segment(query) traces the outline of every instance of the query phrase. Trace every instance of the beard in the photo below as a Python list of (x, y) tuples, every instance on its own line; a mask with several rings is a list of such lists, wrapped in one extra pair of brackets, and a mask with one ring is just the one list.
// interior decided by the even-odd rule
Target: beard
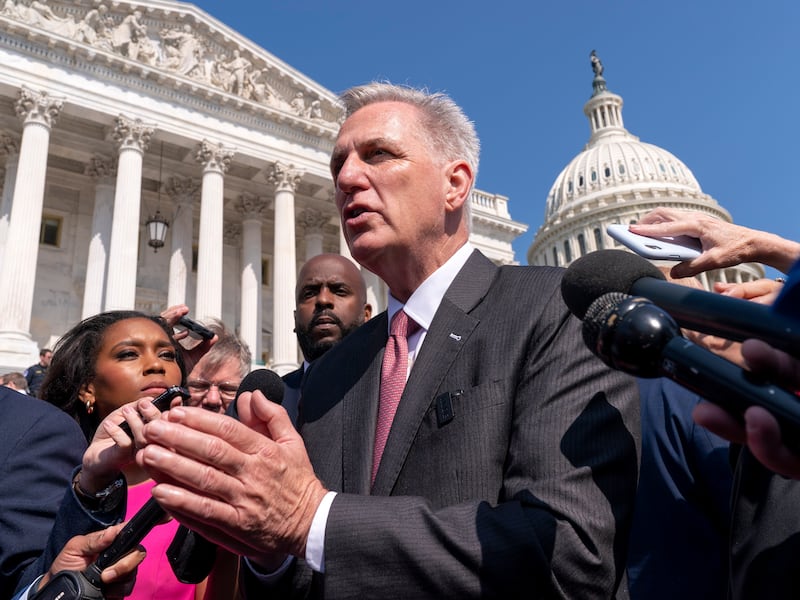
[[(343, 323), (333, 312), (326, 311), (313, 316), (307, 327), (303, 328), (296, 326), (295, 330), (300, 347), (304, 357), (310, 363), (324, 354), (363, 323), (358, 321), (347, 324)], [(311, 332), (317, 323), (318, 318), (323, 316), (330, 318), (338, 329), (340, 334), (337, 338), (333, 339), (329, 337), (321, 340), (314, 339)]]

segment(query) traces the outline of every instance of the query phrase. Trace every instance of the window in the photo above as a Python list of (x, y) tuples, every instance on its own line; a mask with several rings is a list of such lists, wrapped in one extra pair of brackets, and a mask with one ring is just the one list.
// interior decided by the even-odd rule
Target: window
[(565, 262), (568, 263), (572, 261), (572, 256), (571, 247), (569, 241), (570, 240), (565, 240), (564, 243)]
[(601, 250), (604, 249), (604, 245), (602, 233), (600, 228), (595, 228), (593, 232), (594, 236), (595, 244), (597, 250)]
[(620, 162), (618, 165), (618, 171), (620, 175), (624, 175), (625, 173), (625, 167), (624, 163)]
[(43, 214), (41, 223), (39, 243), (45, 245), (55, 247), (61, 247), (61, 235), (63, 219), (59, 217), (44, 215)]
[(604, 176), (607, 178), (611, 176), (611, 168), (607, 166), (604, 169)]
[(196, 273), (198, 265), (198, 248), (196, 245), (192, 245), (191, 271)]
[(552, 252), (553, 254), (554, 266), (559, 266), (558, 256), (556, 247), (553, 247)]
[(597, 181), (597, 173), (595, 169), (593, 168), (590, 175), (592, 183)]
[(579, 247), (580, 256), (584, 256), (587, 252), (587, 250), (584, 235), (581, 233), (580, 235), (579, 233), (577, 238)]

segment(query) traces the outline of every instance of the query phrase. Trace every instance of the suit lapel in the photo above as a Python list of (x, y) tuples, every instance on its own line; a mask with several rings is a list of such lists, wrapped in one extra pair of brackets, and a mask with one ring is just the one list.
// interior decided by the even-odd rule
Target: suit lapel
[[(421, 423), (434, 398), (440, 393), (455, 390), (440, 390), (443, 380), (480, 321), (469, 314), (487, 294), (498, 268), (477, 251), (472, 254), (447, 291), (435, 315), (413, 368), (402, 397), (389, 435), (372, 493), (385, 495), (389, 494), (398, 476)], [(378, 379), (381, 370), (378, 362)]]
[(343, 399), (342, 450), (342, 488), (345, 493), (369, 494), (375, 428), (379, 398), (381, 365), (388, 335), (388, 320), (387, 313), (383, 312), (368, 323), (371, 328), (364, 344), (353, 351), (373, 358), (364, 374), (355, 384)]

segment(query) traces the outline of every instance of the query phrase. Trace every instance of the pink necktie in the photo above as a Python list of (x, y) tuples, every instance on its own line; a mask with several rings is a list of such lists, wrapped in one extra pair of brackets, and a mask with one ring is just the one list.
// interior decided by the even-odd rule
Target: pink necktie
[(407, 379), (408, 361), (408, 349), (407, 338), (419, 329), (419, 325), (407, 316), (404, 311), (400, 310), (393, 316), (390, 328), (390, 333), (382, 363), (379, 407), (374, 448), (371, 481), (374, 482), (392, 423)]

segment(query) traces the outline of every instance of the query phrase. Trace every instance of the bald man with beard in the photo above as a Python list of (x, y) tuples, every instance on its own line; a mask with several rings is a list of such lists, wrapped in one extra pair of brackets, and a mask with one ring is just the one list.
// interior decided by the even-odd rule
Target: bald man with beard
[(295, 291), (296, 308), (294, 312), (295, 332), (305, 361), (300, 368), (283, 376), (286, 387), (282, 404), (287, 410), (293, 422), (297, 423), (297, 410), (302, 377), (309, 363), (318, 358), (371, 317), (372, 309), (366, 298), (366, 286), (361, 272), (353, 262), (339, 254), (322, 254), (309, 259), (300, 270)]

